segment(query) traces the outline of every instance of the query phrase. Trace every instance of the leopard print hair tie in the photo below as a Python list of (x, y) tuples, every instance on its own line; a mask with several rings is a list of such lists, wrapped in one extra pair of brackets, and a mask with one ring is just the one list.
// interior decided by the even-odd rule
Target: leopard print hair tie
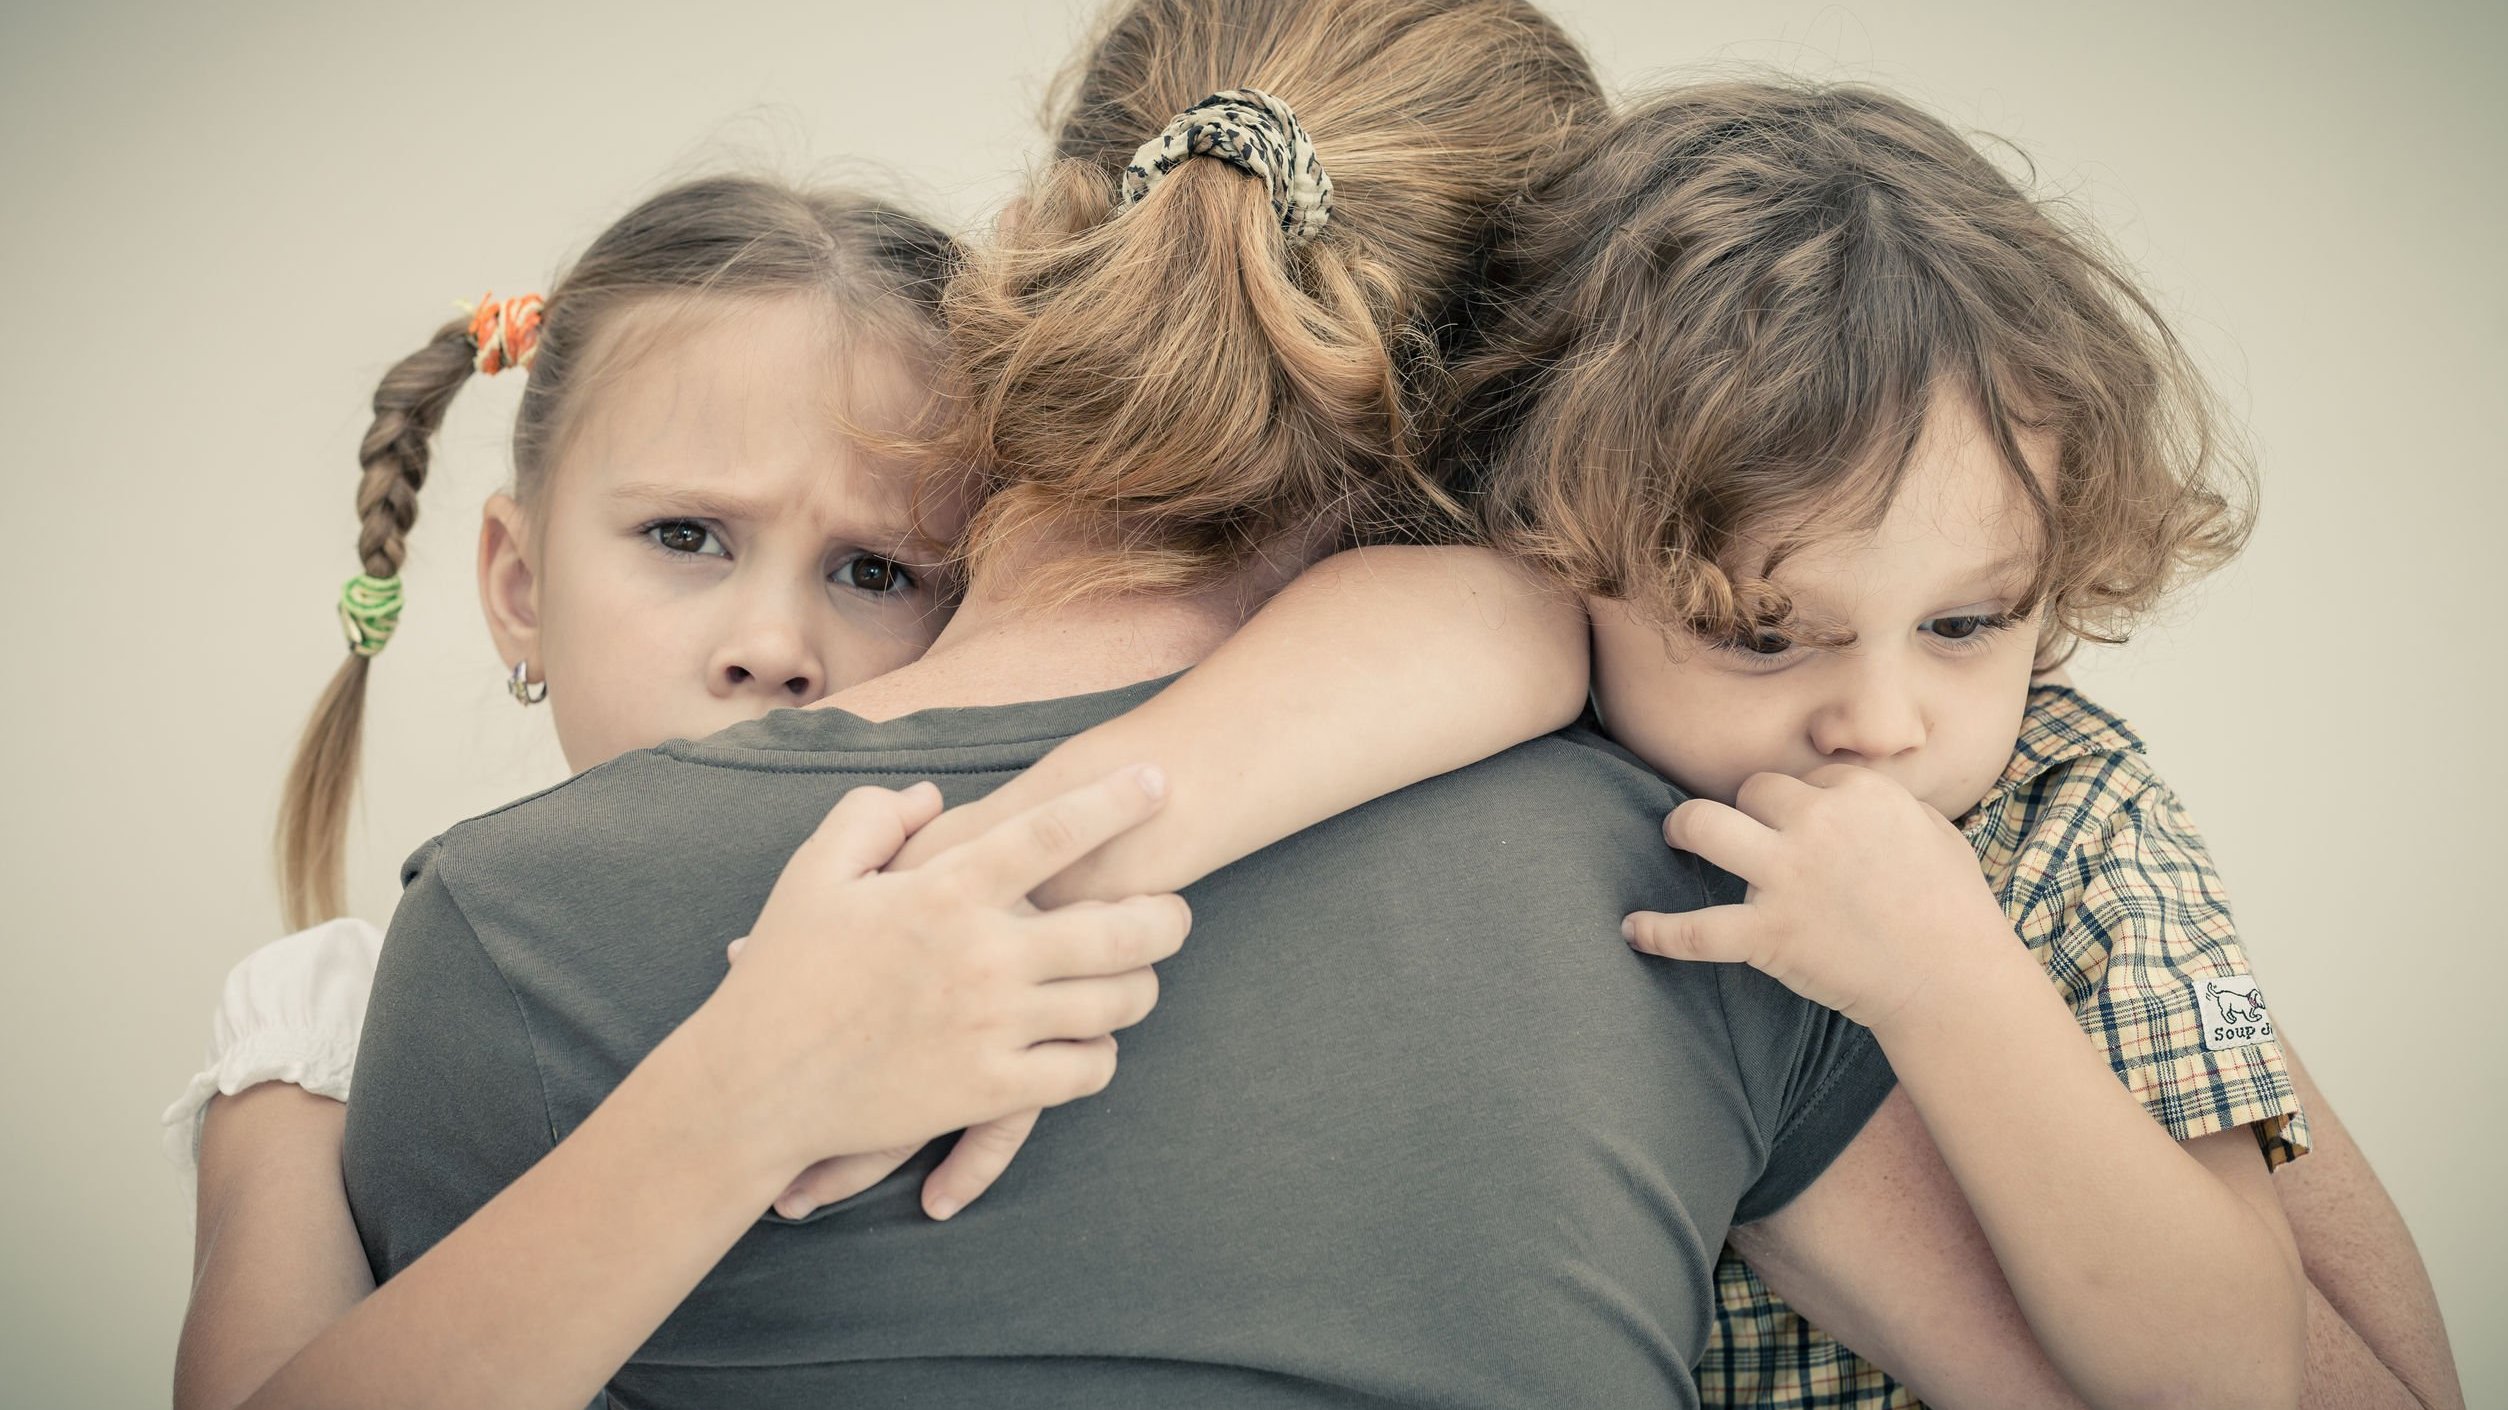
[(1182, 111), (1160, 135), (1140, 147), (1123, 173), (1117, 214), (1137, 204), (1171, 171), (1196, 155), (1214, 156), (1263, 180), (1283, 231), (1293, 248), (1322, 234), (1331, 214), (1332, 184), (1317, 159), (1312, 143), (1286, 102), (1257, 89), (1242, 88), (1210, 95)]

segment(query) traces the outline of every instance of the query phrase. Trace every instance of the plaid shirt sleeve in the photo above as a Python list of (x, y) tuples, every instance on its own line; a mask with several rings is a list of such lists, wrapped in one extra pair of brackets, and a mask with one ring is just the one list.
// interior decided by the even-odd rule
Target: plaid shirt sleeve
[(2206, 847), (2179, 801), (2138, 752), (2079, 757), (2058, 769), (2048, 780), (2058, 792), (2080, 794), (2085, 804), (2072, 817), (2071, 844), (2048, 858), (2034, 889), (2013, 897), (2021, 931), (2064, 992), (2082, 1029), (2101, 1044), (2120, 1080), (2173, 1137), (2181, 1141), (2241, 1126), (2253, 1126), (2268, 1165), (2275, 1167), (2307, 1150), (2306, 1128), (2285, 1061), (2276, 1043), (2206, 1046), (2205, 986), (2227, 984), (2253, 995), (2248, 962)]
[(1807, 1321), (1765, 1285), (1749, 1266), (1727, 1247), (1715, 1269), (1716, 1317), (1697, 1377), (1701, 1407), (1760, 1407), (1766, 1410), (1808, 1410), (1812, 1407), (1853, 1407), (1857, 1410), (1921, 1410), (1914, 1393)]

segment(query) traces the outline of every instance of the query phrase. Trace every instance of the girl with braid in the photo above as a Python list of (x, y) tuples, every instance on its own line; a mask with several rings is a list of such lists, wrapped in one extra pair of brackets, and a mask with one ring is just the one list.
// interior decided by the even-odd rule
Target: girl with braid
[(937, 301), (954, 253), (950, 237), (904, 212), (851, 195), (726, 176), (678, 186), (643, 202), (594, 241), (549, 298), (486, 299), (391, 368), (376, 390), (356, 494), (359, 568), (339, 604), (349, 651), (315, 708), (285, 785), (278, 839), (284, 911), (301, 929), (235, 967), (215, 1018), (210, 1062), (164, 1119), (179, 1164), (199, 1163), (198, 1279), (177, 1366), (179, 1404), (234, 1404), (348, 1297), (368, 1286), (337, 1178), (340, 1119), (381, 932), (342, 912), (344, 835), (360, 757), (364, 694), (402, 611), (400, 575), (439, 425), (470, 379), (509, 371), (528, 378), (514, 433), (515, 482), (485, 506), (479, 538), (480, 599), (514, 699), (550, 707), (565, 757), (577, 769), (676, 735), (692, 737), (884, 671), (920, 653), (945, 619), (950, 503), (919, 523), (909, 478), (845, 428), (895, 436), (926, 413)]

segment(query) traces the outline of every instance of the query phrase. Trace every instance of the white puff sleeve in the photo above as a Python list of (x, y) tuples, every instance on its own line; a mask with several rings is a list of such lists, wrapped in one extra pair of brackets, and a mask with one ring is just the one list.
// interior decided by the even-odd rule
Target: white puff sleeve
[(196, 1179), (200, 1133), (210, 1099), (269, 1081), (289, 1082), (313, 1093), (345, 1101), (383, 935), (374, 925), (354, 918), (340, 918), (276, 940), (254, 951), (231, 970), (213, 1019), (206, 1064), (161, 1118), (167, 1148), (187, 1191)]

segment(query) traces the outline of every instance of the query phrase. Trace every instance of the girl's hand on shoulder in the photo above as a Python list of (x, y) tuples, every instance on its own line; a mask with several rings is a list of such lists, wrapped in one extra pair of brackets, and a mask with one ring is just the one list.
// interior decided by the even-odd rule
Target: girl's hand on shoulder
[[(922, 1202), (927, 1215), (945, 1221), (986, 1192), (1008, 1168), (1042, 1114), (1038, 1109), (982, 1123), (963, 1132), (947, 1157), (926, 1177)], [(922, 1146), (908, 1143), (871, 1152), (830, 1157), (807, 1167), (773, 1203), (777, 1214), (796, 1220), (823, 1206), (850, 1198), (878, 1185), (911, 1159)], [(735, 964), (746, 943), (745, 936), (730, 943), (726, 956)]]
[[(950, 1152), (925, 1179), (921, 1201), (926, 1214), (934, 1220), (947, 1220), (988, 1190), (1008, 1168), (1043, 1114), (1037, 1109), (974, 1125), (962, 1132)], [(911, 1159), (922, 1146), (910, 1143), (877, 1152), (829, 1158), (804, 1170), (773, 1203), (776, 1213), (797, 1220), (818, 1208), (854, 1196), (880, 1183)]]
[(1072, 1100), (1102, 1090), (1114, 1073), (1114, 1031), (1144, 1018), (1157, 999), (1154, 963), (1179, 949), (1191, 919), (1182, 898), (1160, 894), (1039, 914), (1023, 898), (1041, 880), (1156, 813), (1164, 779), (1135, 767), (1053, 798), (908, 872), (881, 872), (907, 837), (939, 813), (939, 792), (928, 783), (900, 792), (864, 787), (848, 794), (787, 865), (728, 977), (687, 1026), (709, 1077), (762, 1158), (790, 1176), (827, 1157), (910, 1149), (941, 1133)]
[(1986, 951), (2012, 949), (2013, 935), (1968, 843), (1949, 822), (1894, 781), (1867, 768), (1838, 763), (1799, 778), (1763, 772), (1743, 782), (1733, 807), (1698, 798), (1681, 804), (1665, 821), (1666, 840), (1749, 882), (1744, 902), (1676, 914), (1636, 912), (1624, 921), (1623, 934), (1640, 951), (1672, 959), (1751, 964), (1803, 996), (1878, 1030), (1933, 980)]

